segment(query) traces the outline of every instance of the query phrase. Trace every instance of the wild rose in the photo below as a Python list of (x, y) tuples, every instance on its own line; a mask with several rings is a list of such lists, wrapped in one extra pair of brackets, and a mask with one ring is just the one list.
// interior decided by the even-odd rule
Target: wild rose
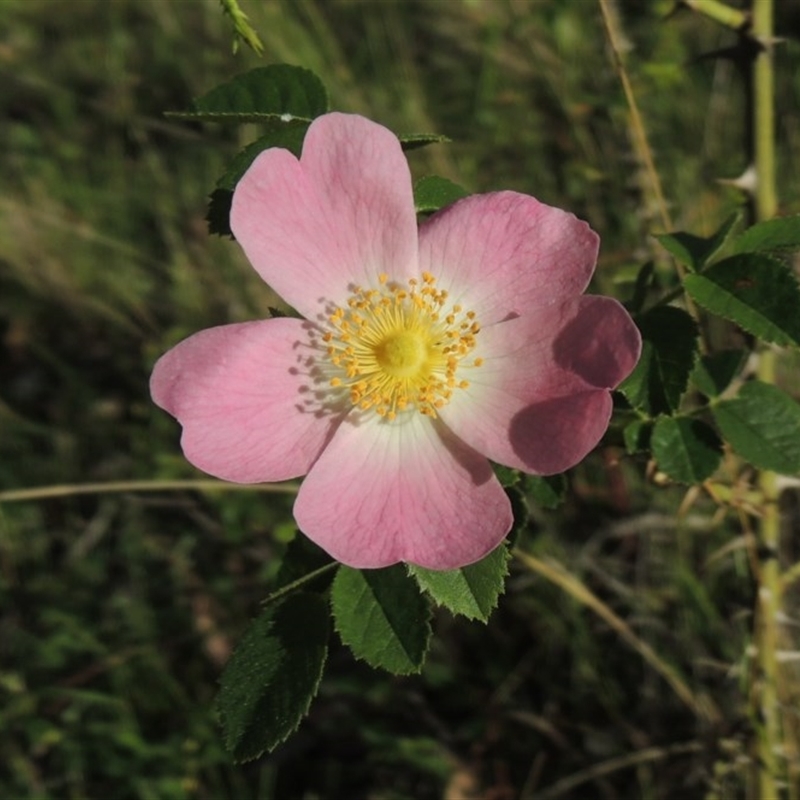
[(409, 168), (398, 140), (389, 130), (362, 117), (332, 113), (316, 119), (308, 129), (300, 159), (277, 147), (260, 154), (235, 188), (230, 226), (256, 272), (305, 319), (281, 318), (226, 325), (202, 331), (179, 343), (156, 363), (151, 382), (153, 400), (183, 424), (182, 446), (187, 459), (206, 473), (239, 483), (280, 481), (306, 475), (293, 508), (300, 529), (336, 559), (353, 567), (376, 568), (403, 561), (435, 569), (454, 569), (480, 559), (502, 541), (512, 525), (511, 506), (487, 459), (533, 474), (556, 474), (576, 464), (597, 444), (608, 425), (612, 408), (610, 391), (631, 372), (640, 354), (640, 334), (616, 299), (583, 295), (595, 266), (600, 239), (582, 220), (520, 193), (502, 192), (467, 197), (417, 225)]

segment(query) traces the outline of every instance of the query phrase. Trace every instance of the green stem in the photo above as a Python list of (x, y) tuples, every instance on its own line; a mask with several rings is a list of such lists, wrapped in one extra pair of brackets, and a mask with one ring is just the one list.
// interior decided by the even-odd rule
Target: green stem
[(773, 37), (773, 0), (753, 0), (752, 15), (752, 36), (762, 48), (755, 58), (753, 69), (754, 161), (757, 181), (756, 185), (755, 208), (757, 221), (773, 218), (777, 210), (777, 197), (775, 185), (775, 129), (774, 106)]
[(334, 561), (323, 566), (285, 585), (277, 590), (261, 601), (261, 605), (268, 605), (273, 603), (290, 593), (299, 589), (326, 573), (339, 566), (339, 563)]
[[(776, 754), (784, 752), (779, 693), (780, 671), (777, 655), (780, 648), (779, 622), (781, 610), (782, 581), (779, 562), (780, 522), (775, 473), (764, 471), (759, 474), (759, 484), (763, 496), (762, 513), (759, 524), (761, 550), (766, 554), (761, 563), (757, 602), (759, 633), (757, 640), (761, 685), (758, 707), (762, 733), (759, 737), (760, 797), (780, 797), (777, 786), (783, 782), (784, 766), (777, 763)], [(763, 353), (761, 358), (773, 354)]]
[(741, 10), (732, 8), (719, 0), (680, 0), (680, 4), (694, 11), (704, 15), (725, 26), (737, 30), (742, 30), (747, 26), (750, 20), (747, 14)]
[[(777, 754), (786, 752), (780, 708), (779, 688), (781, 677), (777, 654), (780, 647), (779, 619), (781, 610), (782, 580), (779, 561), (780, 529), (776, 475), (769, 471), (760, 471), (758, 481), (763, 499), (763, 513), (759, 523), (761, 549), (766, 555), (759, 570), (757, 656), (760, 669), (760, 691), (758, 695), (758, 714), (761, 724), (758, 742), (759, 780), (759, 797), (780, 797), (779, 787), (786, 779), (785, 763), (779, 764)], [(773, 46), (773, 0), (751, 0), (752, 27), (750, 34), (760, 48), (752, 66), (752, 101), (753, 159), (756, 175), (754, 206), (756, 222), (774, 217), (777, 209), (777, 197), (775, 185), (775, 144)], [(764, 382), (774, 384), (776, 355), (772, 349), (760, 353), (757, 377)]]

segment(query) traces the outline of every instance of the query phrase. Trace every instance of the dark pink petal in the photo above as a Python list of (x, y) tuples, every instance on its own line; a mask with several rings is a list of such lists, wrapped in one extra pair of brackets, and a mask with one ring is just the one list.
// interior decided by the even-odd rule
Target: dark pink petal
[(453, 300), (476, 312), (478, 320), (484, 327), (523, 312), (529, 308), (579, 294), (586, 288), (595, 267), (600, 238), (587, 225), (568, 212), (548, 206), (527, 195), (508, 191), (467, 197), (438, 213), (420, 227), (420, 269), (429, 271), (436, 277), (438, 287), (448, 290)]
[(398, 139), (387, 129), (360, 116), (332, 113), (316, 119), (307, 130), (300, 162), (285, 149), (269, 149), (259, 155), (239, 182), (234, 193), (230, 219), (232, 231), (260, 276), (288, 303), (309, 319), (316, 320), (321, 310), (320, 299), (340, 304), (347, 298), (349, 285), (376, 286), (380, 272), (401, 280), (417, 272), (417, 229), (410, 174)]
[(181, 342), (161, 357), (154, 367), (150, 385), (154, 402), (177, 418), (183, 427), (181, 443), (186, 458), (199, 469), (223, 479), (241, 483), (281, 481), (305, 474), (330, 438), (339, 419), (335, 414), (325, 413), (312, 400), (312, 381), (308, 373), (310, 353), (306, 322), (287, 318), (228, 325), (204, 330)]
[(480, 331), (479, 347), (486, 360), (483, 366), (459, 370), (470, 383), (469, 389), (455, 392), (450, 403), (440, 411), (443, 421), (466, 443), (496, 462), (537, 474), (551, 474), (563, 471), (579, 462), (598, 442), (607, 428), (612, 409), (610, 393), (634, 368), (642, 348), (639, 332), (625, 309), (613, 298), (583, 296), (544, 307), (532, 308), (525, 315)]
[(303, 482), (293, 513), (301, 530), (336, 559), (353, 567), (377, 568), (403, 561), (438, 570), (454, 569), (480, 559), (502, 541), (513, 523), (509, 501), (486, 460), (453, 436), (445, 427), (417, 413), (388, 424), (373, 414), (354, 423), (348, 417)]

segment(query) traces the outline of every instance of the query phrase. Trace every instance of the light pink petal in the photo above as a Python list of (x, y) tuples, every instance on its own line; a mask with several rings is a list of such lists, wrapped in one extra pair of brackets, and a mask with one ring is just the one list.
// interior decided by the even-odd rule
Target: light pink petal
[(294, 319), (281, 319), (228, 325), (204, 330), (181, 342), (161, 357), (154, 367), (150, 387), (154, 402), (177, 418), (183, 427), (181, 443), (186, 458), (198, 468), (219, 478), (240, 483), (273, 482), (297, 477), (306, 473), (331, 436), (341, 416), (323, 411), (313, 397), (309, 366), (308, 323)]
[(420, 269), (430, 271), (437, 279), (437, 285), (449, 292), (453, 300), (476, 312), (478, 320), (484, 327), (547, 302), (580, 294), (586, 287), (595, 267), (600, 238), (587, 225), (568, 212), (548, 206), (527, 195), (508, 191), (468, 197), (437, 213), (420, 227)]
[(444, 426), (416, 413), (388, 424), (373, 414), (354, 423), (348, 417), (303, 482), (293, 513), (301, 530), (336, 559), (352, 567), (377, 568), (403, 561), (438, 570), (454, 569), (476, 561), (500, 543), (512, 525), (510, 502), (485, 459), (454, 437)]
[(376, 286), (380, 272), (400, 280), (417, 272), (417, 228), (409, 168), (398, 140), (389, 130), (360, 116), (332, 113), (316, 119), (307, 130), (300, 162), (286, 149), (269, 149), (260, 154), (239, 182), (234, 193), (230, 219), (232, 231), (259, 275), (288, 303), (308, 318), (316, 320), (321, 311), (320, 299), (340, 304), (347, 298), (349, 285)]
[(610, 392), (632, 371), (639, 357), (641, 346), (640, 334), (625, 309), (613, 298), (585, 296), (533, 309), (523, 316), (480, 331), (479, 339), (484, 365), (459, 371), (471, 383), (468, 389), (455, 392), (449, 404), (440, 410), (441, 418), (465, 442), (494, 461), (535, 474), (554, 474), (575, 465), (597, 444), (607, 427), (612, 409)]

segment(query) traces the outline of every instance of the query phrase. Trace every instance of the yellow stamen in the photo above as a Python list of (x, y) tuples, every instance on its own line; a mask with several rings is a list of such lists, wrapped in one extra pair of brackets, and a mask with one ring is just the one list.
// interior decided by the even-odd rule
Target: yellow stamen
[(474, 349), (480, 329), (474, 310), (464, 313), (461, 305), (449, 305), (447, 291), (436, 288), (436, 279), (430, 272), (423, 272), (420, 279), (410, 278), (404, 286), (392, 280), (384, 273), (378, 275), (379, 290), (354, 287), (345, 304), (330, 310), (327, 319), (330, 327), (320, 337), (326, 345), (329, 381), (332, 388), (345, 390), (352, 405), (365, 411), (371, 410), (388, 422), (395, 420), (401, 412), (414, 410), (432, 418), (450, 401), (454, 390), (469, 388), (469, 382), (456, 374), (462, 370), (481, 366), (483, 358), (465, 359)]

